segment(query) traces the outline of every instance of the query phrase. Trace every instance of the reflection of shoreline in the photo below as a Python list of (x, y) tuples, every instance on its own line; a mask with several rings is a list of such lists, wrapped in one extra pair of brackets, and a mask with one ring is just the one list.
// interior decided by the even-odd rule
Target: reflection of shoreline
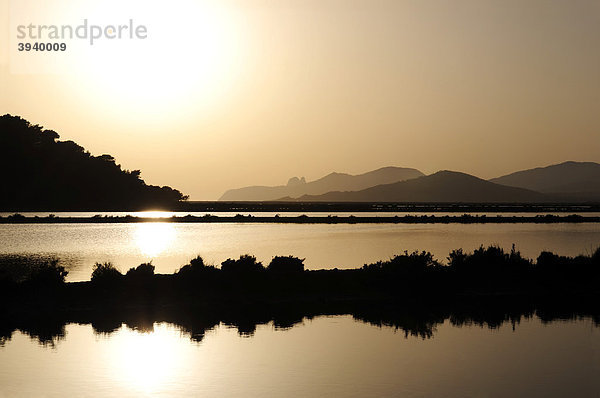
[(222, 322), (236, 326), (241, 333), (251, 334), (258, 324), (273, 321), (277, 327), (290, 327), (308, 316), (350, 314), (360, 320), (380, 326), (385, 325), (401, 329), (407, 334), (431, 338), (436, 325), (447, 319), (458, 325), (473, 323), (495, 327), (507, 321), (514, 323), (525, 317), (536, 315), (543, 320), (591, 317), (596, 324), (600, 324), (600, 247), (593, 254), (568, 257), (542, 251), (535, 261), (523, 257), (514, 248), (506, 254), (500, 247), (491, 246), (466, 253), (460, 249), (450, 252), (448, 265), (439, 264), (429, 252), (406, 253), (356, 269), (304, 270), (303, 259), (291, 256), (275, 256), (266, 267), (249, 254), (224, 261), (220, 267), (204, 264), (202, 257), (196, 257), (173, 274), (155, 274), (153, 264), (145, 263), (123, 274), (110, 263), (96, 264), (90, 281), (65, 283), (65, 270), (56, 259), (46, 262), (30, 258), (6, 257), (0, 270), (0, 330), (7, 339), (15, 329), (30, 330), (37, 336), (59, 336), (66, 323), (91, 323), (97, 331), (110, 332), (124, 323), (138, 325), (141, 329), (156, 322), (166, 322), (180, 325), (194, 337)]
[(5, 217), (0, 216), (0, 224), (78, 224), (82, 223), (99, 224), (124, 223), (261, 223), (284, 224), (451, 224), (455, 223), (464, 224), (483, 224), (487, 223), (496, 224), (519, 223), (549, 224), (560, 223), (600, 223), (600, 216), (564, 215), (507, 216), (497, 215), (472, 215), (466, 214), (449, 216), (423, 215), (388, 216), (338, 216), (334, 215), (322, 216), (308, 216), (304, 214), (299, 216), (258, 216), (238, 214), (234, 216), (220, 216), (214, 215), (194, 216), (190, 215), (159, 218), (153, 217), (117, 216), (69, 217), (47, 216), (49, 217), (25, 216), (18, 213)]
[(518, 300), (503, 298), (480, 298), (476, 300), (458, 299), (442, 303), (409, 301), (402, 303), (331, 302), (296, 304), (273, 304), (256, 306), (246, 303), (235, 306), (222, 305), (188, 306), (109, 306), (99, 309), (61, 310), (51, 313), (41, 310), (24, 313), (17, 313), (0, 321), (0, 347), (10, 340), (15, 331), (21, 331), (44, 345), (52, 345), (65, 338), (65, 326), (72, 323), (91, 325), (96, 333), (107, 334), (115, 332), (124, 324), (129, 328), (143, 332), (152, 332), (155, 323), (169, 323), (175, 325), (193, 341), (201, 342), (206, 332), (222, 324), (235, 327), (240, 335), (252, 336), (258, 325), (272, 323), (276, 329), (288, 329), (300, 324), (306, 319), (322, 316), (351, 315), (355, 320), (379, 327), (390, 327), (400, 331), (407, 337), (434, 338), (437, 327), (447, 321), (455, 327), (472, 326), (494, 329), (507, 324), (515, 329), (522, 320), (536, 317), (545, 323), (567, 320), (591, 319), (595, 327), (600, 327), (600, 310), (587, 300)]

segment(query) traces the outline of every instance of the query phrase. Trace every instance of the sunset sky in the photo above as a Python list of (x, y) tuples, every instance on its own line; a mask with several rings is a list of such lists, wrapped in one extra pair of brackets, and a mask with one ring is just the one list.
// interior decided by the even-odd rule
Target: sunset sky
[[(125, 169), (140, 169), (147, 183), (173, 186), (197, 200), (217, 199), (226, 189), (249, 185), (278, 185), (297, 175), (313, 180), (333, 171), (359, 173), (389, 165), (413, 167), (429, 174), (441, 169), (459, 170), (487, 179), (517, 170), (571, 160), (600, 162), (600, 1), (506, 0), (405, 1), (401, 0), (267, 0), (77, 1), (0, 0), (0, 114), (11, 113), (58, 132), (63, 140), (74, 140), (95, 155), (111, 153)], [(103, 25), (126, 23), (131, 19), (148, 27), (146, 40), (100, 40), (92, 46), (84, 40), (43, 40), (68, 43), (65, 53), (27, 54), (17, 51), (16, 25), (23, 23), (80, 25), (84, 19)]]

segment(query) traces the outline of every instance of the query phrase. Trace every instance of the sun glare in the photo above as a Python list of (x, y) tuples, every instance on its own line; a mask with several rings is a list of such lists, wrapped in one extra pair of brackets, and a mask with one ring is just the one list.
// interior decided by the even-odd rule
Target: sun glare
[(176, 227), (171, 223), (154, 222), (150, 223), (137, 223), (134, 235), (135, 242), (140, 252), (145, 255), (150, 257), (154, 257), (167, 250), (175, 240), (176, 236)]
[(135, 217), (148, 218), (167, 218), (175, 216), (175, 212), (156, 210), (154, 211), (145, 211), (135, 212), (131, 214), (131, 215)]
[(240, 36), (234, 12), (223, 4), (213, 0), (175, 0), (166, 7), (164, 2), (138, 0), (125, 3), (126, 13), (123, 2), (102, 2), (100, 6), (93, 6), (94, 18), (102, 24), (121, 24), (132, 18), (135, 25), (144, 25), (147, 29), (147, 37), (142, 40), (100, 40), (85, 49), (89, 56), (80, 59), (81, 82), (85, 90), (100, 105), (117, 112), (152, 114), (162, 115), (201, 109), (214, 106), (234, 82), (240, 63)]
[(183, 372), (186, 366), (186, 345), (177, 332), (165, 324), (154, 325), (152, 332), (139, 332), (128, 330), (124, 328), (115, 337), (111, 336), (112, 341), (118, 341), (112, 354), (114, 358), (111, 362), (114, 366), (115, 375), (128, 389), (145, 393), (153, 393), (168, 389), (168, 385)]

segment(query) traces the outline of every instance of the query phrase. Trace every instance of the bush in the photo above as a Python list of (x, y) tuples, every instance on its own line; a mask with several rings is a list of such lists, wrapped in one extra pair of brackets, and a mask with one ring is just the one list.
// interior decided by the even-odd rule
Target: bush
[(196, 277), (197, 276), (204, 275), (209, 272), (214, 272), (218, 269), (211, 265), (210, 266), (205, 264), (201, 256), (198, 256), (190, 261), (189, 264), (182, 266), (177, 272), (177, 276), (192, 276)]
[(600, 266), (600, 247), (598, 247), (594, 252), (591, 257), (592, 264), (594, 264)]
[(490, 246), (485, 249), (482, 245), (471, 254), (466, 254), (460, 249), (452, 251), (448, 258), (450, 268), (458, 271), (477, 274), (490, 272), (507, 271), (525, 271), (531, 268), (532, 262), (521, 256), (520, 252), (516, 251), (514, 245), (510, 253), (505, 253), (501, 247), (495, 246)]
[(433, 269), (440, 264), (434, 259), (432, 253), (423, 251), (421, 252), (415, 251), (409, 254), (406, 250), (404, 254), (396, 255), (387, 261), (381, 261), (363, 266), (363, 270), (370, 271), (378, 271), (398, 273), (407, 273), (411, 274), (423, 272), (429, 269)]
[(121, 279), (123, 275), (119, 270), (115, 268), (113, 264), (109, 262), (103, 263), (95, 263), (91, 276), (91, 281), (97, 283), (105, 283), (114, 282)]
[(181, 267), (178, 271), (179, 274), (191, 272), (197, 272), (205, 269), (208, 268), (204, 263), (203, 259), (201, 256), (197, 256), (197, 257), (191, 260), (190, 260), (189, 264), (187, 264)]
[(280, 274), (296, 274), (304, 272), (304, 260), (290, 255), (291, 256), (275, 256), (271, 261), (267, 268), (267, 271)]
[[(10, 283), (18, 283), (25, 282), (34, 278), (44, 278), (43, 273), (58, 273), (58, 279), (63, 281), (67, 273), (63, 268), (58, 266), (59, 259), (53, 257), (34, 255), (6, 254), (0, 254), (0, 280)], [(44, 271), (47, 267), (49, 270)]]
[(247, 254), (239, 256), (241, 257), (238, 260), (228, 259), (221, 263), (221, 271), (229, 273), (252, 273), (259, 272), (265, 270), (261, 262), (257, 262), (255, 257)]
[(463, 248), (453, 250), (449, 253), (448, 260), (448, 266), (452, 268), (459, 268), (463, 267), (465, 263), (467, 258), (467, 254), (463, 252)]
[(126, 275), (127, 278), (136, 279), (150, 279), (154, 274), (155, 266), (150, 263), (143, 263), (137, 267), (129, 269)]
[(596, 284), (600, 276), (600, 250), (596, 250), (591, 256), (580, 255), (575, 257), (561, 256), (548, 252), (542, 252), (537, 259), (536, 271), (538, 276), (542, 277), (547, 281), (552, 280), (560, 285), (569, 284)]
[(45, 285), (53, 285), (62, 284), (65, 282), (65, 278), (68, 273), (63, 266), (58, 265), (59, 259), (54, 259), (39, 265), (33, 269), (29, 279), (29, 281), (36, 284)]

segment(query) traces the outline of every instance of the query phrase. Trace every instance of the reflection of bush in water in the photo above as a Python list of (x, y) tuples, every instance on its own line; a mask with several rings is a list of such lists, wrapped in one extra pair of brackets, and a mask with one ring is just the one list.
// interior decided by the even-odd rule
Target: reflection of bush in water
[(312, 319), (323, 316), (350, 315), (354, 320), (381, 328), (390, 328), (402, 332), (405, 338), (412, 337), (424, 339), (434, 338), (438, 327), (448, 321), (455, 327), (476, 327), (494, 329), (508, 325), (514, 329), (524, 320), (536, 317), (545, 324), (556, 321), (590, 319), (595, 327), (600, 327), (600, 312), (578, 301), (564, 303), (548, 302), (526, 302), (489, 297), (476, 302), (467, 300), (463, 301), (391, 304), (380, 305), (340, 303), (332, 305), (284, 305), (256, 308), (249, 305), (238, 308), (215, 308), (210, 310), (184, 306), (144, 308), (112, 308), (100, 311), (65, 313), (50, 318), (43, 316), (36, 318), (20, 316), (4, 321), (0, 330), (0, 341), (8, 342), (16, 329), (20, 330), (44, 345), (52, 347), (65, 338), (65, 325), (69, 323), (91, 324), (95, 333), (109, 335), (125, 325), (129, 329), (144, 333), (153, 333), (155, 323), (171, 323), (194, 342), (201, 342), (207, 332), (221, 325), (236, 328), (240, 336), (252, 337), (259, 325), (272, 324), (275, 330), (286, 330), (303, 323), (305, 319)]
[(308, 318), (323, 315), (352, 315), (354, 319), (378, 326), (392, 327), (403, 331), (406, 336), (433, 338), (437, 326), (447, 320), (454, 326), (473, 325), (496, 328), (506, 323), (516, 324), (535, 315), (544, 322), (560, 319), (591, 317), (596, 325), (600, 325), (599, 297), (600, 289), (600, 248), (589, 255), (571, 257), (542, 252), (535, 261), (524, 258), (514, 248), (509, 252), (491, 245), (466, 254), (461, 250), (451, 251), (447, 265), (441, 264), (428, 252), (407, 252), (357, 269), (304, 271), (303, 259), (291, 256), (275, 256), (266, 268), (251, 255), (224, 261), (220, 268), (206, 264), (200, 255), (171, 275), (156, 275), (153, 264), (147, 263), (131, 269), (124, 276), (112, 263), (97, 263), (92, 272), (91, 282), (63, 284), (66, 272), (55, 257), (0, 255), (0, 303), (5, 314), (0, 320), (0, 345), (5, 344), (18, 328), (44, 344), (52, 346), (64, 336), (64, 325), (71, 322), (92, 324), (97, 333), (111, 333), (125, 324), (136, 330), (151, 332), (155, 322), (168, 322), (177, 325), (195, 341), (201, 341), (206, 331), (220, 324), (235, 326), (241, 335), (251, 336), (258, 325), (272, 322), (276, 329), (288, 329)]

